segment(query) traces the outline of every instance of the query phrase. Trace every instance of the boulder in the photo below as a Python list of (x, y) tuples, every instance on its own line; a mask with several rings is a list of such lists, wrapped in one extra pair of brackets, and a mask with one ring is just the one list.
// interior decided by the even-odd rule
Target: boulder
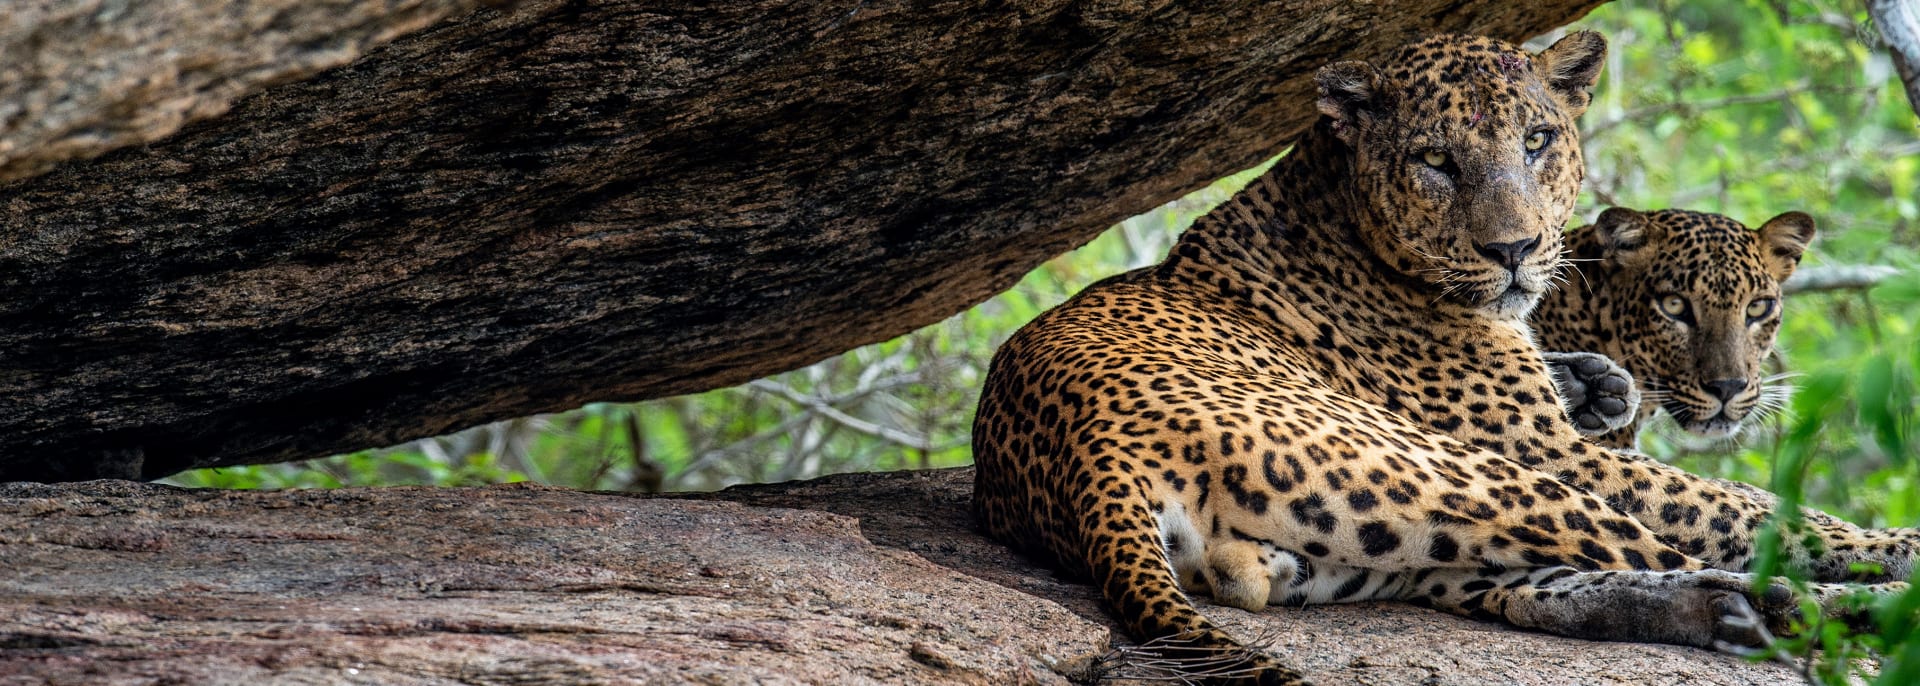
[[(962, 469), (843, 476), (674, 498), (586, 492), (522, 485), (470, 489), (392, 488), (266, 492), (193, 490), (120, 481), (0, 485), (0, 686), (49, 683), (366, 684), (546, 683), (560, 684), (791, 683), (1062, 684), (1158, 676), (1131, 655), (1089, 586), (1060, 577), (975, 532), (966, 513), (972, 472)], [(1439, 685), (1689, 684), (1783, 686), (1802, 683), (1792, 670), (1689, 648), (1565, 639), (1391, 603), (1243, 611), (1201, 603), (1205, 614), (1307, 670), (1320, 684)]]
[(476, 0), (391, 0), (376, 3), (341, 0), (62, 0), (58, 2), (9, 2), (0, 17), (0, 183), (33, 176), (69, 160), (91, 158), (113, 149), (155, 141), (179, 130), (184, 124), (221, 115), (241, 96), (273, 84), (297, 80), (352, 61), (377, 46), (477, 6)]
[(1134, 2), (806, 2), (774, 0), (684, 4), (612, 0), (524, 0), (468, 11), (456, 0), (310, 3), (85, 0), (68, 15), (25, 11), (0, 21), (0, 70), (28, 69), (39, 81), (0, 86), (0, 404), (0, 480), (152, 479), (190, 468), (296, 460), (393, 444), (507, 418), (723, 387), (800, 366), (940, 320), (1009, 287), (1023, 274), (1113, 224), (1273, 155), (1314, 118), (1312, 72), (1334, 59), (1373, 57), (1421, 35), (1451, 30), (1522, 40), (1576, 20), (1600, 0), (1474, 0)]

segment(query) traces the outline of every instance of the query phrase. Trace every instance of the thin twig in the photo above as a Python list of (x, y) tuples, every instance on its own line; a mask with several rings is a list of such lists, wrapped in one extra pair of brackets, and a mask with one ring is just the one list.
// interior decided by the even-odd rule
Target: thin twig
[(808, 409), (826, 418), (854, 431), (922, 450), (931, 449), (930, 442), (925, 436), (916, 436), (909, 433), (863, 420), (845, 413), (818, 398), (805, 395), (784, 384), (768, 379), (760, 379), (749, 383), (748, 387), (771, 393)]
[(1647, 118), (1668, 113), (1678, 113), (1689, 115), (1711, 110), (1744, 105), (1787, 101), (1793, 96), (1810, 92), (1858, 92), (1865, 89), (1824, 86), (1818, 86), (1802, 81), (1782, 89), (1765, 93), (1735, 95), (1714, 99), (1687, 101), (1681, 100), (1638, 107), (1600, 121), (1587, 129), (1582, 136), (1583, 140), (1594, 138), (1624, 123), (1641, 121)]

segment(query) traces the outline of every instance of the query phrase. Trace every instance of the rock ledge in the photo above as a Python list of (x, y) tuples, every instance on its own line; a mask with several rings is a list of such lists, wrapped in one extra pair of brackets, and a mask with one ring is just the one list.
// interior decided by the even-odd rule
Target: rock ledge
[[(972, 472), (959, 469), (845, 476), (673, 498), (647, 498), (517, 485), (472, 489), (389, 488), (270, 492), (191, 490), (118, 481), (0, 486), (0, 685), (52, 683), (442, 684), (471, 683), (1071, 683), (1108, 650), (1112, 631), (1092, 588), (1059, 578), (972, 531), (966, 510)], [(1797, 684), (1790, 670), (1674, 646), (1595, 643), (1534, 634), (1391, 603), (1247, 612), (1208, 605), (1204, 610), (1242, 636), (1258, 636), (1325, 684)]]

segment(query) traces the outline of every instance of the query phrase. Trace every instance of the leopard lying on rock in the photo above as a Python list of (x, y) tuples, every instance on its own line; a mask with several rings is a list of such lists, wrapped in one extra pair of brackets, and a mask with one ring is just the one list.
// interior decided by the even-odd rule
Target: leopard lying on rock
[[(1568, 418), (1524, 320), (1562, 261), (1562, 233), (1584, 171), (1573, 120), (1586, 108), (1606, 50), (1598, 34), (1579, 31), (1536, 55), (1484, 37), (1438, 36), (1400, 49), (1377, 64), (1341, 61), (1317, 72), (1322, 118), (1275, 167), (1184, 233), (1163, 263), (1100, 281), (1022, 328), (994, 356), (975, 423), (975, 517), (992, 536), (1092, 580), (1127, 631), (1183, 658), (1210, 662), (1213, 680), (1302, 684), (1302, 676), (1271, 656), (1247, 649), (1196, 611), (1183, 586), (1239, 608), (1391, 598), (1571, 636), (1695, 645), (1758, 644), (1793, 611), (1790, 594), (1776, 585), (1758, 592), (1745, 570), (1774, 500), (1588, 443)], [(1912, 530), (1869, 531), (1826, 517), (1786, 551), (1786, 562), (1823, 581), (1851, 580), (1855, 561), (1880, 564), (1876, 581), (1907, 576), (1918, 538)], [(1841, 588), (1827, 583), (1814, 590), (1824, 600)]]
[[(1656, 410), (1665, 410), (1689, 433), (1720, 438), (1734, 434), (1751, 417), (1779, 407), (1788, 393), (1763, 373), (1762, 363), (1772, 354), (1782, 306), (1781, 284), (1791, 275), (1816, 233), (1812, 218), (1800, 212), (1785, 212), (1754, 230), (1722, 215), (1679, 210), (1644, 212), (1611, 207), (1593, 224), (1568, 233), (1573, 273), (1544, 299), (1530, 318), (1542, 349), (1595, 351), (1609, 357), (1626, 369), (1650, 399), (1618, 426), (1600, 432), (1603, 411), (1591, 410), (1576, 420), (1584, 432), (1610, 447), (1633, 449), (1640, 429)], [(1568, 400), (1574, 407), (1617, 406), (1586, 394), (1585, 385), (1575, 381)]]

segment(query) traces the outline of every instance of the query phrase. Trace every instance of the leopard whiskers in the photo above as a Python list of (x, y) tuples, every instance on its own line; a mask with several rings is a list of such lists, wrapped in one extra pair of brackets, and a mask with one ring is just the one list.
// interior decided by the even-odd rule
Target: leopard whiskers
[(1562, 288), (1570, 285), (1570, 281), (1564, 272), (1556, 271), (1548, 276), (1547, 282), (1551, 288), (1556, 289)]
[(1688, 410), (1686, 414), (1691, 415), (1690, 406), (1684, 402), (1675, 403), (1676, 398), (1684, 398), (1659, 378), (1636, 378), (1636, 384), (1640, 387), (1643, 404), (1652, 403), (1679, 419), (1678, 413), (1674, 412), (1674, 404)]
[(1092, 682), (1123, 680), (1189, 684), (1251, 676), (1259, 673), (1261, 668), (1255, 657), (1269, 649), (1277, 638), (1270, 632), (1264, 632), (1249, 639), (1242, 650), (1223, 652), (1218, 646), (1202, 640), (1202, 636), (1195, 631), (1148, 640), (1136, 646), (1119, 646), (1096, 658), (1085, 669), (1085, 675)]
[(1414, 270), (1415, 274), (1439, 273), (1443, 276), (1437, 280), (1442, 283), (1453, 282), (1466, 277), (1464, 273), (1450, 267), (1435, 267), (1433, 268)]
[(1441, 274), (1439, 278), (1431, 280), (1435, 283), (1442, 285), (1441, 289), (1429, 302), (1429, 306), (1457, 293), (1461, 288), (1472, 283), (1469, 275), (1451, 267), (1436, 267), (1428, 269), (1416, 270), (1415, 273), (1430, 273), (1437, 272)]
[(1454, 262), (1453, 258), (1438, 256), (1434, 255), (1422, 249), (1411, 241), (1403, 237), (1395, 235), (1390, 236), (1402, 247), (1426, 260), (1430, 262), (1439, 264), (1443, 266), (1451, 266)]
[(1656, 404), (1664, 402), (1672, 397), (1671, 391), (1657, 390), (1643, 388), (1641, 391), (1641, 401), (1643, 404), (1652, 403)]
[(1803, 374), (1791, 372), (1785, 372), (1761, 378), (1759, 391), (1743, 408), (1745, 426), (1757, 426), (1765, 423), (1769, 418), (1777, 416), (1784, 417), (1793, 394), (1797, 389), (1794, 385), (1783, 381)]
[(1784, 419), (1791, 416), (1789, 403), (1797, 387), (1792, 384), (1775, 382), (1770, 383), (1766, 380), (1776, 380), (1781, 377), (1799, 376), (1799, 374), (1781, 374), (1768, 377), (1764, 380), (1760, 393), (1748, 415), (1748, 421), (1757, 425), (1775, 417)]
[(1464, 292), (1469, 287), (1479, 287), (1482, 281), (1478, 279), (1470, 279), (1464, 274), (1459, 274), (1460, 279), (1453, 280), (1444, 287), (1435, 299), (1435, 301), (1452, 297)]
[(1560, 261), (1555, 273), (1560, 274), (1570, 271), (1579, 275), (1583, 283), (1584, 292), (1592, 293), (1593, 288), (1584, 271), (1573, 267), (1573, 263), (1580, 262), (1590, 262), (1599, 261), (1598, 257), (1581, 259), (1568, 257), (1573, 253), (1571, 247), (1563, 247), (1560, 256)]

